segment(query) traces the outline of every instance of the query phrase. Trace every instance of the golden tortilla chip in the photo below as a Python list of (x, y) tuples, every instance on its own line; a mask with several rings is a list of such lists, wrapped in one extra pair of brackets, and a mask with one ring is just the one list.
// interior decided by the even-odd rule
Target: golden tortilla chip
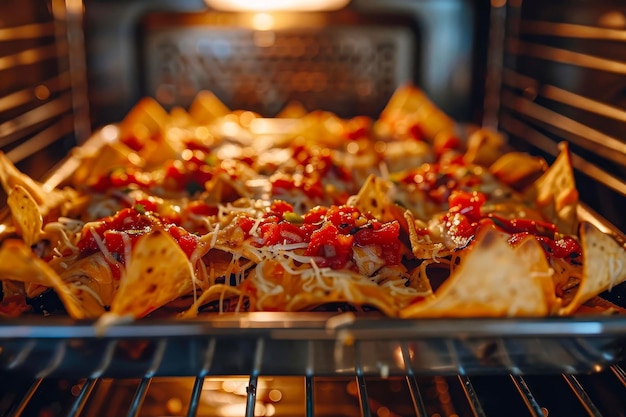
[(118, 317), (129, 316), (136, 318), (142, 317), (177, 298), (190, 293), (194, 288), (194, 274), (190, 263), (187, 257), (175, 240), (166, 232), (162, 230), (156, 230), (143, 236), (137, 240), (127, 264), (125, 274), (121, 279), (119, 288), (111, 306), (111, 314)]
[[(436, 292), (434, 297), (414, 304), (400, 311), (400, 316), (406, 318), (429, 317), (500, 317), (523, 316), (545, 316), (548, 312), (544, 287), (539, 276), (533, 273), (533, 266), (527, 262), (527, 257), (537, 258), (539, 254), (528, 253), (524, 256), (516, 256), (516, 252), (508, 243), (506, 237), (494, 229), (488, 228), (480, 231), (476, 238), (475, 246), (470, 251), (461, 264)], [(539, 245), (523, 250), (543, 252)]]
[(547, 170), (547, 163), (543, 158), (534, 156), (523, 152), (508, 152), (501, 156), (489, 167), (489, 171), (499, 180), (517, 190), (525, 188), (540, 177)]
[(104, 309), (91, 294), (80, 285), (71, 285), (63, 281), (59, 276), (46, 262), (39, 258), (20, 240), (6, 240), (0, 249), (0, 278), (30, 283), (35, 283), (53, 288), (63, 303), (69, 315), (75, 319), (96, 318), (103, 313)]
[(9, 194), (7, 199), (7, 203), (11, 211), (13, 219), (17, 225), (19, 233), (28, 247), (30, 247), (37, 243), (42, 233), (43, 222), (43, 218), (38, 205), (29, 192), (23, 186), (16, 185)]
[(36, 203), (42, 216), (45, 216), (55, 209), (59, 209), (60, 215), (66, 215), (66, 206), (74, 206), (73, 202), (78, 199), (78, 193), (74, 190), (69, 188), (61, 189), (54, 188), (36, 181), (27, 175), (19, 171), (6, 155), (0, 151), (0, 183), (8, 196), (15, 186), (20, 186), (27, 191)]
[(434, 104), (422, 90), (412, 85), (405, 85), (398, 88), (394, 93), (381, 113), (381, 119), (393, 119), (406, 118), (407, 122), (411, 124), (418, 124), (422, 129), (427, 139), (432, 140), (440, 131), (454, 131), (456, 123), (452, 119)]
[(373, 281), (356, 272), (348, 270), (331, 270), (327, 269), (317, 270), (313, 267), (307, 265), (305, 274), (295, 275), (284, 269), (280, 262), (266, 262), (258, 268), (246, 280), (246, 285), (252, 288), (250, 299), (251, 308), (260, 311), (306, 311), (325, 304), (334, 303), (346, 303), (356, 306), (371, 306), (392, 317), (397, 315), (399, 306), (407, 305), (409, 301), (420, 294), (411, 289), (404, 289), (409, 295), (398, 293), (391, 295), (392, 290), (377, 284)]
[(141, 143), (148, 141), (155, 135), (161, 132), (169, 119), (169, 116), (165, 109), (155, 100), (149, 97), (145, 97), (138, 102), (129, 112), (119, 125), (119, 137), (123, 139), (131, 136), (137, 139)]
[(103, 176), (109, 174), (113, 169), (131, 166), (141, 167), (145, 166), (145, 161), (130, 148), (120, 142), (105, 143), (100, 147), (89, 154), (85, 153), (77, 153), (77, 157), (81, 160), (81, 164), (74, 173), (72, 177), (73, 183), (77, 186), (88, 185), (92, 185)]
[(404, 213), (405, 224), (408, 229), (409, 238), (412, 254), (418, 259), (434, 259), (438, 257), (445, 257), (451, 255), (454, 251), (440, 242), (433, 242), (433, 241), (428, 233), (422, 233), (418, 231), (416, 220), (411, 212), (407, 210)]
[(379, 178), (374, 175), (370, 175), (361, 188), (358, 194), (349, 198), (346, 205), (356, 207), (363, 214), (369, 213), (381, 222), (389, 222), (397, 219), (391, 209), (393, 204), (389, 196), (389, 183)]
[(488, 166), (495, 162), (501, 156), (501, 149), (505, 142), (502, 134), (493, 130), (485, 128), (480, 128), (471, 134), (467, 143), (467, 150), (463, 158), (467, 164), (473, 164), (477, 165)]
[(290, 118), (297, 119), (306, 116), (308, 112), (301, 102), (295, 101), (291, 101), (286, 104), (286, 106), (274, 117), (279, 118)]
[(564, 142), (559, 145), (561, 152), (555, 161), (550, 167), (525, 193), (527, 198), (534, 202), (546, 217), (556, 225), (561, 233), (572, 235), (576, 234), (578, 223), (577, 211), (578, 199), (578, 191), (577, 191), (567, 143)]
[(72, 262), (68, 268), (60, 273), (61, 279), (70, 285), (78, 286), (79, 285), (84, 287), (100, 300), (100, 303), (105, 306), (110, 306), (117, 290), (119, 286), (119, 279), (114, 277), (108, 262), (102, 251), (96, 253)]
[(8, 195), (13, 189), (15, 186), (19, 185), (28, 191), (38, 205), (43, 205), (46, 203), (46, 199), (49, 197), (43, 187), (43, 185), (33, 179), (29, 176), (20, 172), (4, 153), (0, 151), (0, 181), (4, 190)]
[(583, 273), (580, 284), (571, 302), (558, 312), (562, 315), (570, 315), (585, 302), (595, 296), (610, 289), (626, 280), (626, 249), (610, 235), (602, 232), (590, 223), (584, 222), (580, 228), (581, 245), (583, 256)]
[(553, 276), (555, 272), (551, 267), (540, 244), (534, 237), (529, 235), (515, 246), (515, 256), (520, 258), (521, 262), (527, 263), (530, 268), (530, 273), (532, 277), (541, 283), (549, 312), (548, 314), (556, 313), (561, 306), (561, 300), (556, 296), (555, 289), (555, 284)]
[(226, 105), (216, 96), (211, 91), (201, 91), (196, 96), (190, 107), (189, 112), (190, 116), (199, 124), (208, 124), (220, 117), (227, 115), (230, 111)]
[[(181, 318), (194, 318), (198, 316), (199, 309), (204, 305), (214, 301), (221, 300), (220, 307), (220, 312), (222, 312), (223, 300), (235, 297), (239, 297), (241, 300), (242, 292), (239, 288), (224, 284), (217, 284), (210, 287), (205, 291), (201, 295), (189, 308), (180, 315)], [(241, 309), (237, 310), (241, 312)]]

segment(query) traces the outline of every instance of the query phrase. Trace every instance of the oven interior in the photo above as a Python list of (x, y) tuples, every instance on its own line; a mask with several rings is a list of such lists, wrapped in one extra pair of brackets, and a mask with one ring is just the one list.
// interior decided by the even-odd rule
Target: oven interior
[[(462, 123), (481, 123), (504, 131), (513, 147), (554, 159), (559, 141), (570, 142), (582, 200), (620, 230), (625, 231), (626, 149), (623, 128), (626, 117), (626, 8), (617, 1), (461, 0), (353, 0), (344, 9), (307, 12), (233, 12), (213, 9), (200, 0), (157, 1), (89, 0), (6, 0), (0, 3), (0, 147), (26, 172), (40, 178), (96, 128), (120, 120), (141, 96), (155, 96), (165, 107), (188, 106), (199, 89), (210, 89), (232, 109), (248, 109), (270, 117), (294, 99), (309, 109), (326, 109), (346, 117), (361, 114), (376, 116), (398, 85), (408, 82), (421, 86), (441, 108)], [(356, 371), (343, 375), (302, 370), (270, 373), (255, 360), (257, 355), (280, 364), (284, 357), (254, 338), (247, 352), (237, 352), (203, 346), (206, 364), (198, 375), (182, 377), (163, 371), (163, 354), (170, 348), (153, 339), (149, 356), (131, 358), (128, 375), (115, 376), (95, 371), (62, 375), (54, 374), (55, 359), (76, 350), (63, 342), (43, 351), (41, 362), (50, 364), (35, 375), (6, 371), (0, 374), (0, 415), (47, 416), (277, 415), (380, 416), (583, 416), (626, 416), (626, 374), (620, 364), (577, 375), (577, 368), (542, 373), (500, 372), (488, 376), (457, 365), (438, 374), (408, 367), (403, 375)], [(216, 363), (228, 363), (228, 354), (246, 356), (236, 374), (216, 374)], [(616, 288), (606, 298), (625, 306), (624, 288)], [(24, 361), (34, 350), (27, 343), (15, 361)], [(317, 358), (319, 370), (327, 358)]]

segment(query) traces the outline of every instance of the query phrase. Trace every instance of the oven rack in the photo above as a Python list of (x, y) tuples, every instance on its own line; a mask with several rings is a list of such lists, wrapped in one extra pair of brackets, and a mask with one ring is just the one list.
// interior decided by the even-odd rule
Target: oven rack
[[(565, 374), (547, 376), (523, 375), (471, 376), (461, 374), (450, 376), (422, 376), (409, 372), (402, 376), (383, 378), (372, 378), (361, 373), (341, 379), (326, 380), (311, 375), (286, 381), (287, 383), (304, 385), (304, 397), (299, 403), (298, 415), (336, 415), (321, 411), (330, 404), (316, 401), (320, 385), (334, 384), (333, 390), (346, 390), (353, 396), (352, 407), (353, 415), (367, 417), (376, 415), (381, 416), (413, 415), (419, 417), (447, 415), (482, 417), (497, 415), (542, 417), (552, 415), (589, 416), (624, 416), (624, 395), (626, 388), (626, 373), (621, 365), (614, 365), (602, 373), (590, 376)], [(139, 380), (112, 380), (95, 376), (84, 379), (67, 381), (41, 377), (35, 379), (18, 392), (14, 390), (0, 393), (0, 404), (11, 404), (9, 408), (0, 411), (3, 416), (32, 416), (34, 406), (46, 411), (45, 391), (54, 385), (71, 386), (70, 395), (60, 402), (57, 397), (53, 403), (57, 414), (71, 417), (104, 415), (93, 410), (104, 406), (100, 403), (112, 390), (112, 384), (127, 386), (128, 400), (122, 410), (116, 410), (115, 415), (132, 417), (142, 415), (154, 415), (154, 409), (168, 409), (167, 399), (156, 393), (156, 399), (150, 392), (152, 387), (162, 383), (169, 389), (175, 384), (187, 383), (186, 395), (178, 406), (176, 415), (198, 416), (204, 396), (211, 395), (203, 390), (210, 366), (205, 371), (192, 378), (167, 379), (156, 377), (148, 370)], [(257, 415), (272, 415), (266, 411), (271, 401), (267, 399), (267, 393), (261, 393), (263, 375), (260, 369), (256, 368), (238, 384), (245, 384), (245, 393), (238, 397), (241, 414), (250, 417)], [(400, 396), (400, 390), (404, 398), (400, 413), (390, 412), (389, 396)], [(233, 377), (216, 380), (228, 383)], [(395, 393), (384, 391), (390, 387)], [(544, 391), (549, 384), (549, 395)], [(503, 397), (494, 401), (494, 395)]]
[(8, 375), (17, 374), (37, 377), (101, 377), (132, 378), (149, 376), (256, 375), (262, 372), (273, 375), (314, 375), (318, 376), (434, 374), (443, 375), (466, 374), (588, 373), (600, 371), (623, 360), (626, 353), (626, 318), (620, 316), (528, 319), (463, 319), (405, 320), (376, 317), (358, 317), (351, 313), (334, 314), (320, 313), (233, 313), (187, 321), (148, 319), (102, 329), (90, 322), (84, 323), (58, 318), (31, 320), (23, 318), (0, 325), (0, 371)]

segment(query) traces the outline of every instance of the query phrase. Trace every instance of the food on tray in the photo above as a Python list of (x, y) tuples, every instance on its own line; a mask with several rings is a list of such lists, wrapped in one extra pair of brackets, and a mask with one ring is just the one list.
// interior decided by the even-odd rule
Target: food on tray
[(505, 140), (499, 133), (475, 127), (459, 127), (415, 87), (399, 88), (377, 121), (362, 117), (345, 120), (325, 111), (305, 112), (297, 103), (289, 106), (277, 117), (269, 120), (249, 111), (231, 111), (209, 92), (200, 93), (188, 112), (177, 107), (168, 113), (152, 99), (143, 99), (118, 126), (108, 126), (71, 156), (80, 163), (58, 188), (42, 184), (19, 172), (4, 155), (0, 159), (0, 179), (8, 197), (9, 216), (5, 222), (0, 257), (3, 296), (0, 315), (14, 316), (26, 313), (33, 300), (56, 293), (70, 317), (78, 319), (103, 317), (103, 321), (163, 314), (191, 318), (205, 311), (309, 311), (340, 305), (395, 317), (543, 316), (620, 311), (619, 307), (598, 300), (598, 295), (626, 280), (626, 253), (622, 243), (577, 218), (578, 197), (566, 144), (551, 167), (542, 159), (518, 152), (504, 152)]

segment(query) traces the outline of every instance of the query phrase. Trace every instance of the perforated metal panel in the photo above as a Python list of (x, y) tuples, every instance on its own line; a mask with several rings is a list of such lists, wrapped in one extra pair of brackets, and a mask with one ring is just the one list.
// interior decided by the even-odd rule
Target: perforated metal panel
[[(356, 114), (377, 115), (397, 87), (404, 83), (413, 81), (417, 46), (417, 33), (408, 25), (378, 24), (374, 21), (334, 23), (327, 22), (324, 15), (285, 15), (281, 16), (257, 15), (246, 17), (227, 15), (177, 15), (173, 16), (151, 15), (144, 26), (144, 50), (147, 92), (165, 105), (189, 105), (199, 90), (211, 90), (233, 108), (252, 110), (268, 116), (274, 115), (290, 101), (298, 101), (310, 110), (319, 109), (329, 110), (345, 116)], [(255, 25), (265, 30), (254, 29)]]

